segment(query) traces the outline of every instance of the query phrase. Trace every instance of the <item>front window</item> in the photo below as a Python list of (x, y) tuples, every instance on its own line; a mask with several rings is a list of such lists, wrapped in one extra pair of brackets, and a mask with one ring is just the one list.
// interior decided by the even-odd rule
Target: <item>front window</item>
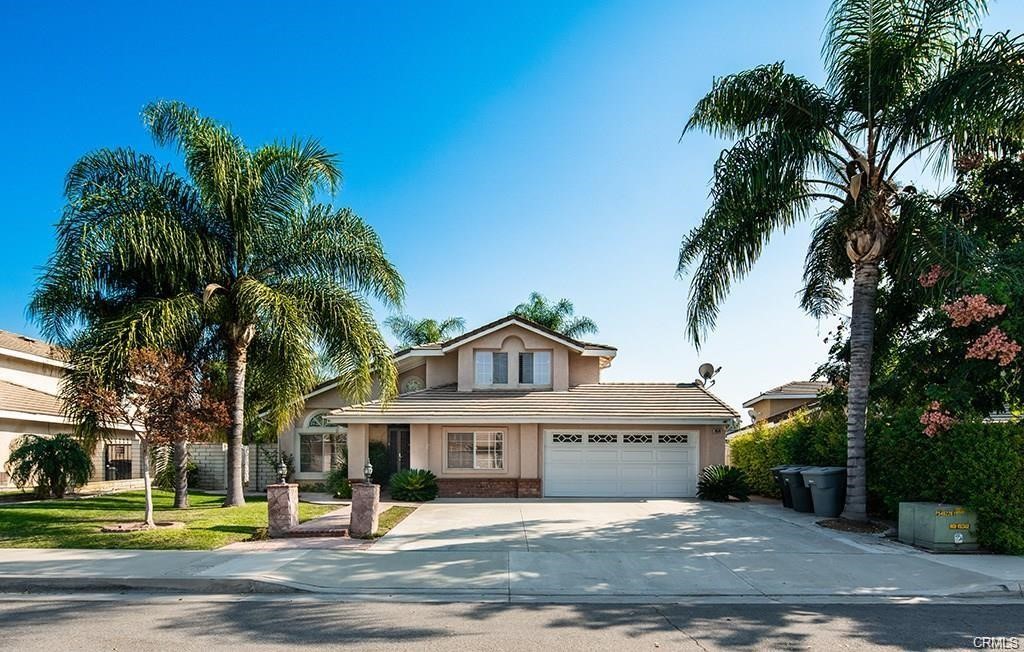
[(324, 418), (324, 412), (311, 416), (304, 427), (297, 434), (297, 472), (323, 474), (341, 466), (345, 462), (347, 437), (345, 426), (330, 425)]
[(453, 469), (493, 469), (500, 470), (504, 468), (503, 445), (503, 439), (504, 433), (500, 431), (478, 431), (476, 432), (448, 432), (447, 437), (447, 446), (448, 468)]
[(508, 356), (506, 352), (478, 351), (475, 354), (475, 385), (508, 384)]
[(547, 385), (551, 384), (551, 353), (548, 351), (538, 351), (520, 353), (519, 358), (519, 384), (536, 385)]

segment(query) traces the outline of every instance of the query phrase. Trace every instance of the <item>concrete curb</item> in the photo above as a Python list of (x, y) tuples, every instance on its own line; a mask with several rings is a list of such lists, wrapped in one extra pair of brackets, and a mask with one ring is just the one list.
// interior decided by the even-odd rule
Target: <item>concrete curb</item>
[(279, 582), (248, 579), (206, 578), (115, 578), (91, 577), (65, 577), (45, 578), (37, 576), (5, 576), (0, 579), (0, 593), (50, 592), (67, 590), (74, 591), (135, 591), (158, 592), (181, 592), (201, 594), (297, 593), (308, 591)]
[(510, 593), (506, 590), (467, 589), (415, 589), (391, 587), (334, 589), (274, 577), (254, 578), (215, 578), (211, 577), (143, 578), (0, 576), (0, 595), (19, 593), (49, 593), (65, 591), (179, 593), (195, 595), (291, 594), (296, 595), (318, 595), (351, 600), (421, 602), (598, 603), (627, 603), (634, 604), (687, 602), (697, 600), (756, 602), (819, 600), (887, 601), (912, 599), (999, 600), (1024, 601), (1024, 584), (981, 584), (961, 587), (952, 591), (924, 591), (916, 593), (882, 594), (799, 592), (779, 594), (752, 593), (748, 594), (694, 593), (664, 594), (584, 594), (562, 593), (552, 594)]

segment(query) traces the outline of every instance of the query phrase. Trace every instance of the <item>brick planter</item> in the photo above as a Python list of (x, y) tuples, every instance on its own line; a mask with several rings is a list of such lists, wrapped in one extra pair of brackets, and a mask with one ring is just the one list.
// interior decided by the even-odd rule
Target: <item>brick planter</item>
[(535, 498), (541, 496), (541, 479), (491, 478), (438, 478), (439, 497), (446, 497), (513, 498)]

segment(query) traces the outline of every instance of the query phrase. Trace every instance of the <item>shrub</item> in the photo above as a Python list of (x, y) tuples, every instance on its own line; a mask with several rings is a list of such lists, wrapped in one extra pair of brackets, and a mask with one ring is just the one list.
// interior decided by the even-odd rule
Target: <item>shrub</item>
[(390, 480), (390, 491), (392, 499), (398, 500), (419, 502), (432, 500), (437, 497), (438, 489), (436, 476), (428, 470), (420, 469), (408, 469), (395, 473)]
[(721, 502), (728, 501), (731, 496), (742, 502), (749, 501), (749, 487), (743, 470), (733, 466), (721, 465), (713, 465), (705, 468), (701, 473), (698, 480), (697, 495), (700, 499)]
[(388, 450), (387, 445), (382, 442), (370, 442), (368, 449), (369, 459), (373, 467), (373, 471), (371, 475), (372, 481), (378, 484), (386, 484), (390, 475), (390, 456)]
[(1024, 554), (1024, 484), (1020, 480), (1024, 475), (1024, 428), (1019, 424), (984, 423), (976, 420), (957, 423), (948, 431), (931, 438), (924, 436), (919, 419), (921, 409), (909, 408), (895, 411), (887, 417), (869, 423), (867, 459), (869, 489), (876, 509), (888, 515), (896, 515), (900, 501), (934, 501), (961, 504), (978, 513), (978, 542), (991, 550), (1014, 554)]
[(348, 476), (347, 464), (330, 471), (328, 475), (325, 483), (328, 490), (335, 498), (352, 498), (352, 488)]
[(34, 483), (38, 495), (45, 497), (63, 498), (67, 492), (87, 483), (92, 474), (93, 466), (89, 454), (80, 443), (67, 434), (60, 434), (50, 437), (29, 434), (19, 438), (12, 448), (6, 467), (12, 481), (21, 489)]
[[(170, 491), (175, 490), (175, 467), (173, 461), (173, 446), (168, 446), (154, 447), (151, 457), (152, 468), (156, 469), (152, 482), (154, 487)], [(189, 487), (197, 487), (199, 480), (199, 466), (189, 457), (186, 467), (187, 483)]]
[(730, 462), (744, 471), (752, 493), (779, 498), (780, 493), (770, 471), (771, 467), (786, 464), (797, 464), (821, 466), (846, 466), (846, 423), (842, 414), (828, 411), (810, 412), (801, 412), (786, 420), (775, 424), (758, 423), (729, 441)]

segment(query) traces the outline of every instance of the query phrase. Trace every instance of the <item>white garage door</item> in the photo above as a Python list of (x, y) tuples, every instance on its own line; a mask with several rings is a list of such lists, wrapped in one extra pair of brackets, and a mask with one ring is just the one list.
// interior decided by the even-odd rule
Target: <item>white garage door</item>
[(612, 431), (547, 430), (544, 435), (544, 495), (555, 497), (695, 497), (698, 463), (698, 432)]

